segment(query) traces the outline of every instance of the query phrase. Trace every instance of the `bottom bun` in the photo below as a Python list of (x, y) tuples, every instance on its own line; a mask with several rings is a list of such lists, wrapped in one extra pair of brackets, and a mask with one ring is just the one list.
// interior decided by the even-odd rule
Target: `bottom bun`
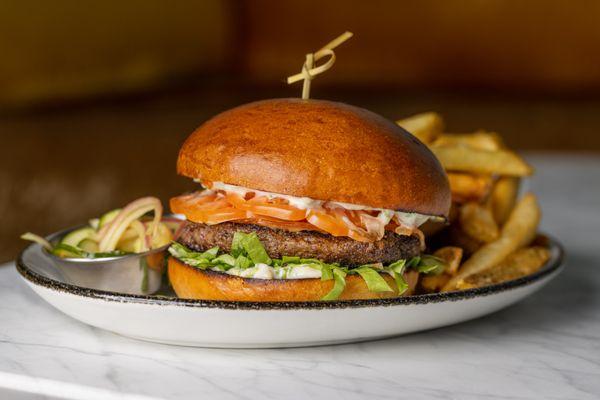
[[(170, 256), (168, 263), (168, 273), (170, 282), (178, 297), (190, 299), (262, 302), (267, 301), (279, 302), (302, 301), (318, 301), (333, 288), (334, 280), (323, 281), (317, 278), (307, 279), (262, 279), (244, 278), (219, 272), (198, 269), (188, 265)], [(363, 279), (357, 275), (347, 275), (346, 280), (346, 287), (338, 299), (343, 300), (374, 299), (398, 297), (398, 293), (394, 279), (388, 274), (381, 274), (394, 291), (378, 293), (369, 291)], [(418, 271), (409, 271), (404, 276), (410, 288), (401, 296), (406, 296), (413, 293), (418, 280)]]

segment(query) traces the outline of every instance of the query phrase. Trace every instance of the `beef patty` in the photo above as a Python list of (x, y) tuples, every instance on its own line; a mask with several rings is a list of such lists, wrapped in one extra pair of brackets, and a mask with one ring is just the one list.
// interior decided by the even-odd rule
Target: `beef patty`
[(373, 243), (360, 242), (347, 237), (336, 237), (331, 235), (313, 231), (292, 232), (250, 224), (227, 222), (214, 225), (208, 225), (186, 221), (183, 227), (178, 241), (189, 248), (198, 251), (204, 251), (217, 245), (224, 252), (230, 252), (234, 233), (238, 231), (249, 233), (255, 232), (263, 244), (270, 257), (277, 258), (284, 256), (298, 256), (304, 258), (315, 258), (330, 263), (338, 263), (345, 266), (353, 266), (377, 262), (390, 263), (398, 260), (411, 258), (420, 254), (420, 240), (414, 236), (398, 235), (392, 232), (386, 232), (382, 239)]

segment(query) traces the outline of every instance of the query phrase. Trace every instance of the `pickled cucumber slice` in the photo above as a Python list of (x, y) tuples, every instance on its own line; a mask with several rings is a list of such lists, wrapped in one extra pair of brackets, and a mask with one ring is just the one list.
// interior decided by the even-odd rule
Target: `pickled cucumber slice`
[(64, 236), (60, 242), (62, 244), (74, 247), (78, 247), (83, 240), (92, 238), (96, 233), (94, 229), (90, 227), (85, 227), (73, 231)]
[(85, 239), (79, 243), (78, 248), (90, 253), (94, 253), (98, 252), (99, 248), (98, 249), (98, 244), (96, 241), (89, 239)]
[(61, 243), (56, 245), (51, 252), (55, 255), (62, 258), (85, 258), (87, 255), (87, 253), (73, 246), (67, 244)]

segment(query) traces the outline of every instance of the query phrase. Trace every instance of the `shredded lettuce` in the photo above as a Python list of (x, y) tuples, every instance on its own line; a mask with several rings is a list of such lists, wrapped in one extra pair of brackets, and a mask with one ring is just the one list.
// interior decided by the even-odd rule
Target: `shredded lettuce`
[(327, 264), (323, 263), (321, 266), (321, 280), (324, 281), (334, 279), (333, 272), (333, 267)]
[(272, 261), (265, 250), (256, 233), (247, 234), (242, 232), (235, 232), (232, 245), (232, 254), (235, 248), (235, 253), (241, 254), (245, 253), (254, 264), (263, 263), (261, 264), (271, 265)]
[(444, 272), (445, 268), (444, 262), (439, 258), (429, 255), (425, 255), (420, 258), (420, 262), (414, 267), (418, 272), (427, 274), (438, 275)]
[(222, 254), (214, 259), (213, 261), (221, 263), (223, 263), (230, 266), (234, 266), (235, 264), (236, 259), (231, 255), (229, 254)]
[(401, 259), (386, 266), (380, 263), (362, 265), (355, 268), (343, 267), (336, 263), (326, 263), (320, 260), (295, 256), (284, 256), (280, 259), (271, 259), (259, 239), (256, 233), (247, 234), (242, 232), (236, 232), (233, 239), (230, 253), (219, 254), (220, 249), (215, 247), (203, 252), (196, 252), (177, 242), (173, 242), (169, 249), (171, 255), (189, 265), (203, 270), (208, 269), (225, 272), (234, 273), (241, 276), (253, 276), (253, 272), (259, 264), (264, 264), (261, 268), (268, 266), (273, 268), (273, 276), (277, 279), (286, 279), (293, 267), (309, 267), (320, 271), (322, 281), (334, 280), (333, 287), (321, 300), (336, 300), (345, 289), (347, 275), (358, 274), (364, 281), (370, 291), (375, 292), (389, 292), (393, 290), (381, 274), (386, 273), (393, 277), (399, 294), (403, 294), (408, 289), (408, 285), (403, 276), (407, 269), (412, 269), (421, 273), (436, 274), (443, 272), (446, 267), (441, 259), (426, 255), (408, 260)]
[(394, 271), (393, 274), (394, 279), (396, 283), (398, 294), (401, 295), (405, 293), (408, 290), (409, 286), (408, 284), (401, 273), (398, 273)]
[(251, 259), (242, 254), (241, 254), (236, 258), (234, 266), (235, 267), (243, 269), (250, 268), (254, 265)]
[(408, 290), (408, 284), (403, 276), (405, 270), (407, 266), (406, 260), (398, 260), (388, 266), (389, 270), (391, 271), (397, 286), (398, 294), (401, 295)]
[(333, 288), (321, 299), (325, 301), (336, 300), (341, 294), (344, 291), (346, 283), (345, 279), (346, 275), (345, 271), (338, 267), (334, 267), (332, 271), (334, 282)]
[(393, 291), (385, 280), (380, 274), (379, 272), (369, 267), (364, 266), (356, 269), (355, 271), (362, 277), (366, 284), (369, 290), (373, 292), (384, 292)]
[(301, 258), (296, 256), (283, 256), (281, 260), (283, 264), (300, 263)]

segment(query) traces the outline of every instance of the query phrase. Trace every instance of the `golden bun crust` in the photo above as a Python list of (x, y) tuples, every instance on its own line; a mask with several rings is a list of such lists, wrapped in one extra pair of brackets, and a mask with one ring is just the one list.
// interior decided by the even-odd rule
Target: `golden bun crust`
[(451, 200), (448, 180), (442, 167), (430, 150), (413, 136), (391, 121), (364, 109), (340, 103), (319, 100), (275, 99), (246, 104), (215, 116), (194, 131), (181, 148), (178, 159), (177, 168), (179, 174), (204, 181), (217, 181), (264, 191), (328, 201), (337, 201), (388, 209), (447, 217)]
[[(192, 299), (260, 302), (265, 301), (281, 302), (298, 301), (318, 301), (330, 291), (334, 284), (334, 280), (324, 281), (317, 279), (310, 279), (282, 280), (272, 279), (268, 280), (243, 278), (212, 271), (203, 271), (185, 264), (171, 256), (168, 261), (168, 271), (169, 279), (178, 297)], [(362, 278), (356, 275), (350, 275), (346, 277), (346, 287), (339, 300), (390, 298), (398, 296), (395, 283), (392, 277), (387, 274), (381, 274), (395, 292), (375, 293), (369, 291)], [(413, 292), (418, 280), (418, 272), (411, 271), (405, 275), (410, 288), (402, 296), (408, 295)]]

